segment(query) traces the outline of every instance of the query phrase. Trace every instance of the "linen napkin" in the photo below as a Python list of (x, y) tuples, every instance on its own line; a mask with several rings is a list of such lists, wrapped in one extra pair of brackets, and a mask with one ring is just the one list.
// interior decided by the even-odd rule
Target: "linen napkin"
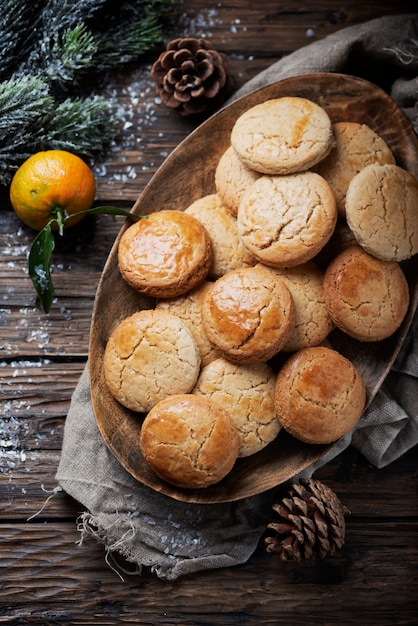
[[(81, 544), (86, 537), (92, 536), (105, 545), (106, 561), (119, 554), (139, 575), (143, 567), (149, 567), (160, 578), (170, 580), (205, 569), (232, 566), (246, 561), (254, 551), (265, 529), (274, 493), (270, 492), (234, 503), (217, 505), (195, 505), (176, 501), (153, 491), (135, 480), (119, 463), (104, 443), (97, 427), (90, 396), (87, 364), (73, 395), (65, 426), (62, 452), (56, 478), (58, 485), (83, 506), (85, 510), (78, 519)], [(379, 18), (338, 32), (320, 41), (307, 45), (277, 62), (251, 80), (233, 96), (235, 98), (263, 85), (294, 75), (315, 72), (340, 72), (359, 76), (383, 87), (404, 110), (418, 134), (418, 14)], [(341, 440), (314, 466), (309, 467), (302, 475), (309, 476), (352, 443), (378, 469), (390, 463), (418, 443), (418, 318), (416, 314), (408, 336), (381, 389), (355, 430)]]

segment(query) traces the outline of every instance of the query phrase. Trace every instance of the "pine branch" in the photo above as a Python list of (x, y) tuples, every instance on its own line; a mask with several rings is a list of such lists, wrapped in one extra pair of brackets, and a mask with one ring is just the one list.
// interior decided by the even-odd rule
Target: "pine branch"
[(117, 118), (111, 102), (94, 94), (94, 85), (106, 75), (127, 63), (139, 59), (163, 40), (162, 17), (175, 0), (3, 0), (0, 15), (0, 77), (4, 78), (0, 86), (0, 184), (8, 185), (18, 166), (29, 156), (40, 149), (57, 148), (67, 149), (86, 157), (93, 157), (103, 151), (115, 137), (117, 132)]
[(0, 84), (0, 184), (8, 184), (13, 173), (22, 162), (32, 154), (34, 145), (38, 142), (36, 138), (43, 121), (44, 116), (52, 113), (54, 105), (54, 99), (50, 96), (47, 84), (38, 77), (34, 76), (26, 76), (19, 78), (13, 78)]
[[(47, 3), (42, 14), (43, 30), (44, 34), (72, 29), (79, 24), (87, 22), (96, 18), (105, 5), (108, 4), (108, 0), (47, 0)], [(115, 5), (114, 10), (121, 6), (119, 1), (119, 5)]]
[(21, 0), (17, 3), (16, 0), (3, 0), (2, 3), (0, 17), (0, 78), (10, 76), (18, 66), (20, 61), (25, 55), (26, 43), (30, 33), (33, 33), (35, 23), (43, 5), (46, 0)]
[[(56, 89), (60, 89), (64, 97), (74, 84), (79, 84), (90, 74), (97, 75), (137, 59), (148, 52), (162, 40), (161, 14), (173, 4), (175, 0), (132, 0), (128, 2), (117, 2), (106, 0), (48, 0), (47, 4), (42, 16), (42, 29), (43, 35), (19, 69), (19, 75), (30, 72), (39, 74)], [(55, 35), (51, 39), (51, 31)]]
[(69, 150), (85, 157), (94, 157), (110, 143), (117, 133), (117, 118), (112, 103), (106, 98), (96, 95), (88, 98), (67, 99), (60, 103), (46, 121), (45, 126), (45, 136), (42, 141), (42, 149), (52, 148)]
[(55, 91), (65, 91), (68, 83), (72, 87), (78, 75), (82, 75), (90, 69), (94, 63), (93, 59), (99, 47), (93, 36), (82, 22), (73, 28), (65, 30), (61, 33), (55, 33), (53, 37), (45, 36), (39, 43), (38, 47), (30, 54), (26, 62), (22, 64), (19, 70), (19, 74), (34, 73), (48, 82)]
[(117, 62), (127, 63), (149, 52), (157, 42), (162, 40), (163, 35), (161, 25), (156, 14), (149, 13), (143, 16), (138, 16), (134, 19), (128, 14), (123, 21), (116, 24), (109, 32), (98, 34), (99, 47), (96, 56), (96, 61), (97, 67), (101, 70), (110, 70)]
[(88, 98), (69, 98), (58, 104), (49, 93), (48, 85), (40, 78), (35, 76), (24, 76), (0, 83), (0, 184), (8, 185), (14, 172), (20, 164), (34, 152), (51, 148), (66, 149), (77, 153), (81, 156), (92, 157), (103, 151), (117, 134), (117, 120), (110, 100), (96, 95)]

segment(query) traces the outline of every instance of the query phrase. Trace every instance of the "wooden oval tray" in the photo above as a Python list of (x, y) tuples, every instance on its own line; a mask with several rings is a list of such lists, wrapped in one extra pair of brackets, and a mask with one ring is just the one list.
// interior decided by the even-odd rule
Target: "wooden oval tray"
[[(340, 74), (312, 74), (288, 78), (261, 88), (234, 101), (211, 117), (188, 136), (170, 155), (155, 174), (131, 210), (140, 216), (162, 209), (184, 209), (195, 199), (214, 192), (214, 172), (220, 156), (228, 146), (230, 132), (237, 117), (250, 107), (268, 99), (291, 95), (309, 98), (325, 108), (333, 121), (353, 121), (367, 124), (385, 139), (399, 164), (418, 178), (418, 142), (412, 127), (402, 111), (386, 93), (371, 83), (358, 78)], [(103, 376), (103, 354), (109, 336), (120, 321), (140, 309), (154, 307), (154, 301), (132, 290), (120, 276), (117, 261), (118, 242), (123, 231), (130, 225), (128, 221), (122, 228), (111, 250), (98, 286), (92, 320), (89, 353), (90, 378), (93, 407), (99, 429), (107, 445), (125, 469), (140, 482), (159, 492), (182, 501), (208, 503), (234, 501), (260, 493), (287, 481), (323, 455), (332, 446), (304, 444), (282, 431), (274, 442), (253, 456), (238, 460), (230, 474), (218, 484), (202, 490), (179, 489), (159, 479), (150, 469), (141, 455), (138, 441), (143, 417), (124, 408), (109, 393)], [(332, 345), (355, 363), (365, 380), (368, 406), (376, 394), (397, 355), (410, 325), (418, 300), (418, 260), (417, 255), (402, 265), (410, 286), (411, 302), (408, 313), (400, 329), (390, 338), (378, 343), (360, 343), (335, 330), (330, 337)]]

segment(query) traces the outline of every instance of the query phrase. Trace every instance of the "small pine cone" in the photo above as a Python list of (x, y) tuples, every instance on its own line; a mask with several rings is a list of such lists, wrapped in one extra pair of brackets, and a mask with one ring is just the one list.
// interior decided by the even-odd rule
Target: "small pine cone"
[(267, 525), (268, 529), (275, 531), (276, 535), (272, 537), (265, 537), (266, 551), (277, 553), (282, 561), (301, 561), (315, 558), (322, 559), (331, 554), (342, 547), (345, 541), (345, 521), (344, 516), (349, 514), (348, 509), (342, 505), (335, 493), (328, 487), (319, 481), (312, 479), (300, 479), (299, 483), (292, 484), (287, 494), (281, 501), (274, 504), (272, 508), (278, 515), (278, 519), (273, 520)]
[(225, 101), (230, 91), (232, 82), (227, 72), (227, 60), (225, 55), (215, 50), (207, 40), (200, 38), (178, 38), (168, 43), (166, 49), (153, 64), (151, 70), (151, 76), (155, 80), (158, 93), (165, 105), (176, 110), (181, 116), (186, 116), (216, 109)]

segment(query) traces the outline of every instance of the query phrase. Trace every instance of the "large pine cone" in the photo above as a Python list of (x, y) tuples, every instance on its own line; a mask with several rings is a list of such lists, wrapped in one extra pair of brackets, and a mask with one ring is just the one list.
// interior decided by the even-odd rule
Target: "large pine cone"
[(292, 484), (286, 497), (272, 507), (279, 517), (268, 524), (267, 528), (275, 531), (276, 535), (272, 537), (265, 537), (266, 551), (277, 553), (282, 561), (301, 561), (315, 558), (322, 559), (331, 554), (342, 547), (345, 541), (345, 521), (344, 516), (349, 513), (348, 509), (342, 505), (335, 493), (328, 487), (319, 481), (312, 479), (301, 479), (299, 483)]
[(216, 109), (225, 101), (230, 91), (232, 82), (226, 70), (227, 61), (225, 55), (215, 50), (207, 40), (200, 38), (178, 38), (168, 43), (166, 49), (152, 65), (151, 74), (156, 83), (157, 91), (165, 105), (178, 111), (182, 116), (186, 116)]

